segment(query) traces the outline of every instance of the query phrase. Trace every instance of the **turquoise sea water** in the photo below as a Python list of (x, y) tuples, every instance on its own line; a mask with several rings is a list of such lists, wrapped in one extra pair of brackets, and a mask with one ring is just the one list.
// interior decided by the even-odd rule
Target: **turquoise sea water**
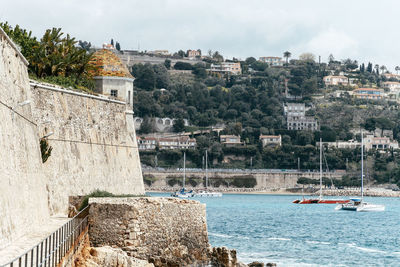
[[(225, 195), (221, 198), (202, 198), (196, 199), (207, 204), (207, 220), (210, 243), (214, 246), (225, 246), (237, 249), (238, 257), (242, 262), (249, 263), (253, 261), (274, 262), (281, 266), (400, 266), (400, 198), (365, 198), (367, 202), (386, 205), (386, 212), (366, 212), (334, 211), (335, 205), (299, 205), (291, 203), (297, 196), (265, 195)], [(150, 194), (160, 196), (166, 196), (169, 194)]]

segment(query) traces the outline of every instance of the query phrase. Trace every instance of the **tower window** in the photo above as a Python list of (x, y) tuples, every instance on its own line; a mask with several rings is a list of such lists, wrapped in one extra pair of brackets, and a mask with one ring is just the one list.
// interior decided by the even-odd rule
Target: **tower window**
[(111, 90), (111, 96), (114, 97), (118, 97), (118, 90)]

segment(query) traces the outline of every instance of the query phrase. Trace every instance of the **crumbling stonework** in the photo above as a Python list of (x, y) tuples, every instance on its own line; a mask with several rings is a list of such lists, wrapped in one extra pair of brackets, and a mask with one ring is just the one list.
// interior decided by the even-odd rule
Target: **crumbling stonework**
[(139, 198), (90, 198), (89, 222), (90, 226), (89, 234), (91, 246), (109, 246), (122, 248), (127, 254), (136, 258), (147, 260), (157, 266), (184, 266), (208, 262), (210, 250), (208, 240), (205, 205), (193, 200), (185, 200), (170, 198), (143, 197)]

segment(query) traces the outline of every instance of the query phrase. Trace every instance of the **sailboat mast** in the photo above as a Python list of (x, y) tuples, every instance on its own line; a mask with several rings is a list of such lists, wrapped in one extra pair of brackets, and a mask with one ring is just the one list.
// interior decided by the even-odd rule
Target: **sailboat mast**
[(363, 145), (364, 147), (363, 140), (363, 132), (361, 129), (361, 200), (363, 200), (363, 179), (364, 175), (363, 164)]
[(206, 149), (205, 154), (205, 162), (206, 178), (206, 183), (205, 185), (207, 189), (208, 185), (208, 152)]
[(184, 170), (183, 177), (183, 189), (185, 186), (186, 170), (186, 154), (184, 151), (184, 161), (183, 172)]
[(320, 194), (319, 198), (322, 199), (322, 138), (320, 138)]

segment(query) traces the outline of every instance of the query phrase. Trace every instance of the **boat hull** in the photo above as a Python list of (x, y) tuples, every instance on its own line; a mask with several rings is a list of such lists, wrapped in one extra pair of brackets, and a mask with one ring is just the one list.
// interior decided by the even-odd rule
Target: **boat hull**
[(372, 204), (366, 203), (362, 203), (357, 205), (351, 204), (343, 204), (339, 205), (334, 209), (339, 210), (353, 211), (362, 212), (377, 212), (386, 210), (384, 205)]
[(319, 201), (319, 204), (344, 204), (349, 202), (349, 200), (337, 199), (323, 199)]
[(300, 204), (344, 204), (349, 202), (349, 200), (337, 199), (303, 199), (301, 200), (297, 199), (299, 200), (295, 200), (291, 203)]

